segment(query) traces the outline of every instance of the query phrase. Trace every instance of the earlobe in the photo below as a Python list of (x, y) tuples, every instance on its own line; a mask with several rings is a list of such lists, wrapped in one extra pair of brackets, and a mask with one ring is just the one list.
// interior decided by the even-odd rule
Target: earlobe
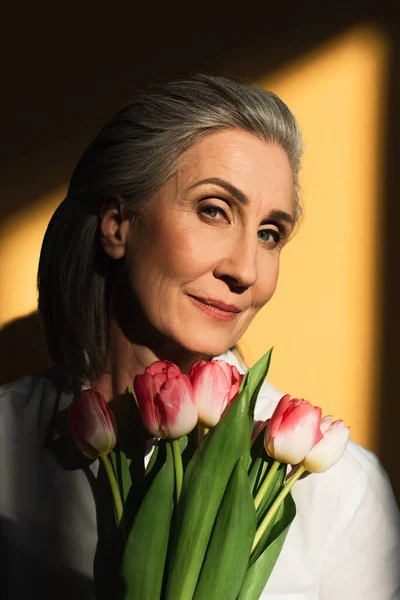
[(126, 245), (129, 234), (131, 218), (128, 214), (129, 212), (122, 200), (117, 199), (110, 203), (101, 205), (100, 214), (100, 233), (102, 246), (107, 255), (111, 258), (116, 260), (121, 258), (125, 255)]

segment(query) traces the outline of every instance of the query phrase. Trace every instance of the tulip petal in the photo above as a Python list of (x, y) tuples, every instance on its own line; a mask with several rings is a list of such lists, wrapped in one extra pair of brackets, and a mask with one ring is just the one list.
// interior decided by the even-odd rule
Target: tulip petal
[(166, 371), (168, 378), (177, 377), (181, 376), (182, 372), (177, 365), (169, 361), (165, 361), (165, 362), (167, 366)]
[(269, 437), (273, 437), (278, 429), (281, 423), (283, 416), (292, 403), (291, 395), (287, 394), (281, 398), (270, 419), (268, 429), (268, 433)]
[(305, 469), (310, 472), (318, 473), (329, 469), (341, 458), (346, 448), (349, 438), (350, 428), (344, 425), (342, 420), (333, 423), (325, 433), (323, 439), (313, 447), (307, 455), (303, 462)]
[(179, 368), (173, 363), (169, 361), (156, 361), (146, 368), (145, 372), (150, 375), (163, 374), (169, 373), (169, 377), (175, 376), (179, 376), (181, 372)]
[(313, 442), (312, 445), (318, 442), (323, 436), (320, 430), (322, 408), (316, 407), (305, 401), (303, 401), (298, 403), (292, 410), (287, 410), (282, 421), (279, 429), (279, 433), (285, 432), (294, 433), (298, 430), (308, 430), (311, 438)]
[(232, 365), (231, 365), (225, 361), (218, 359), (214, 360), (208, 364), (214, 365), (218, 365), (223, 371), (225, 375), (227, 380), (230, 381), (231, 379), (231, 369)]
[(321, 414), (321, 408), (315, 407), (308, 402), (302, 399), (291, 399), (287, 396), (284, 396), (279, 403), (270, 420), (266, 429), (265, 438), (265, 447), (268, 454), (278, 461), (290, 464), (297, 464), (302, 461), (311, 449), (323, 436), (320, 430)]
[(237, 394), (244, 376), (243, 374), (240, 374), (236, 366), (230, 364), (225, 361), (221, 360), (213, 360), (211, 364), (216, 364), (223, 369), (227, 380), (229, 384), (228, 403), (230, 403)]
[(228, 403), (230, 403), (237, 395), (239, 391), (244, 375), (240, 373), (239, 372), (235, 366), (233, 364), (232, 369), (231, 390), (230, 390), (228, 398)]
[(332, 424), (333, 419), (332, 415), (327, 415), (321, 419), (320, 428), (321, 432), (323, 433), (329, 429)]
[(87, 404), (91, 404), (92, 429), (91, 430), (86, 441), (100, 454), (108, 454), (115, 445), (116, 439), (114, 428), (115, 422), (114, 416), (111, 410), (103, 404), (91, 401)]
[(101, 394), (95, 390), (87, 389), (79, 393), (75, 398), (73, 402), (68, 408), (68, 420), (70, 431), (75, 443), (84, 455), (90, 458), (96, 458), (100, 455), (108, 454), (112, 450), (116, 443), (116, 426), (115, 417), (111, 409)]
[(162, 387), (167, 380), (167, 378), (168, 378), (166, 373), (157, 373), (153, 375), (152, 374), (153, 391), (154, 389), (153, 394), (155, 394), (159, 393)]
[(148, 373), (146, 372), (141, 375), (134, 376), (134, 387), (135, 395), (142, 420), (145, 427), (154, 437), (160, 437), (160, 419), (159, 412), (154, 402), (154, 397), (156, 392), (154, 384), (154, 377)]
[(286, 462), (289, 464), (297, 464), (303, 460), (306, 455), (311, 449), (322, 437), (319, 427), (321, 418), (321, 408), (310, 406), (312, 408), (308, 410), (302, 405), (298, 405), (287, 417), (282, 423), (279, 431), (273, 440), (274, 448), (274, 457), (281, 462)]
[(181, 373), (179, 377), (175, 377), (167, 380), (157, 395), (155, 399), (160, 416), (160, 421), (161, 437), (166, 438), (176, 439), (192, 431), (198, 420), (197, 408), (193, 398), (192, 387), (188, 378)]
[(220, 363), (225, 361), (214, 361), (207, 363), (201, 365), (196, 364), (189, 374), (192, 383), (194, 398), (197, 406), (199, 422), (206, 427), (213, 427), (219, 422), (221, 415), (228, 403), (228, 397), (231, 387), (230, 382), (226, 375), (226, 370)]
[(157, 361), (146, 369), (144, 374), (137, 375), (134, 380), (134, 388), (140, 413), (144, 424), (148, 431), (155, 437), (176, 439), (190, 432), (197, 423), (197, 408), (194, 401), (192, 387), (189, 377), (183, 374), (177, 366), (168, 361)]

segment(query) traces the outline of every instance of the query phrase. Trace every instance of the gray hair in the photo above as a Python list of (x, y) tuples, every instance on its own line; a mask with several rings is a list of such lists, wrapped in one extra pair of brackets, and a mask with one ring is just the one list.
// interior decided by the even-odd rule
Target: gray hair
[(85, 152), (72, 177), (69, 192), (88, 195), (123, 196), (132, 209), (140, 210), (154, 194), (177, 170), (180, 156), (198, 140), (213, 131), (227, 129), (239, 129), (253, 134), (267, 142), (279, 144), (286, 152), (292, 169), (294, 185), (294, 217), (296, 222), (301, 213), (298, 189), (298, 175), (302, 150), (302, 140), (295, 118), (286, 105), (274, 94), (254, 85), (246, 85), (226, 78), (199, 75), (190, 79), (156, 86), (141, 94), (130, 104), (117, 113), (99, 134)]
[(254, 84), (246, 84), (226, 78), (198, 75), (189, 79), (155, 86), (139, 94), (134, 101), (118, 112), (93, 140), (78, 163), (71, 178), (67, 196), (53, 215), (43, 241), (38, 274), (39, 309), (44, 321), (47, 342), (53, 359), (57, 363), (64, 363), (78, 375), (91, 378), (105, 371), (108, 342), (108, 323), (107, 310), (111, 287), (115, 272), (115, 262), (108, 259), (101, 247), (99, 236), (99, 216), (101, 204), (121, 196), (135, 214), (146, 207), (154, 194), (178, 169), (182, 154), (201, 138), (217, 130), (238, 129), (252, 134), (267, 142), (279, 144), (287, 154), (291, 167), (294, 186), (294, 220), (298, 220), (301, 215), (298, 175), (302, 150), (301, 135), (294, 116), (282, 100), (272, 93)]

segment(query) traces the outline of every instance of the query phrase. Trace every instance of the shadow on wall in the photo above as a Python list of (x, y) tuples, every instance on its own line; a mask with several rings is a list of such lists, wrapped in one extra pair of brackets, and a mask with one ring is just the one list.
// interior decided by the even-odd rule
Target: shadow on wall
[(13, 381), (27, 375), (45, 370), (52, 364), (46, 345), (43, 327), (38, 313), (34, 312), (25, 316), (9, 322), (0, 330), (0, 385)]
[[(298, 11), (289, 11), (282, 21), (280, 12), (275, 15), (265, 2), (255, 18), (252, 11), (236, 11), (216, 6), (211, 24), (206, 10), (201, 11), (191, 26), (181, 24), (178, 6), (185, 12), (183, 2), (178, 2), (168, 24), (154, 21), (154, 7), (150, 4), (148, 20), (119, 19), (118, 27), (111, 26), (109, 10), (104, 21), (107, 35), (102, 36), (98, 27), (93, 27), (93, 14), (83, 15), (69, 27), (63, 18), (63, 24), (68, 33), (68, 44), (50, 21), (50, 13), (41, 21), (35, 12), (34, 44), (22, 36), (19, 41), (2, 39), (6, 58), (2, 78), (10, 94), (3, 94), (0, 115), (3, 142), (0, 151), (0, 220), (8, 217), (68, 180), (77, 158), (104, 120), (133, 96), (137, 88), (149, 82), (163, 81), (197, 72), (258, 78), (284, 65), (363, 18), (364, 9), (357, 11), (357, 19), (340, 5), (330, 15), (329, 20), (315, 21), (314, 13), (307, 19), (306, 11), (313, 12), (311, 5), (305, 6), (299, 23)], [(398, 199), (398, 176), (400, 124), (397, 107), (399, 99), (400, 24), (381, 16), (381, 23), (391, 38), (392, 55), (385, 157), (385, 201), (382, 211), (383, 232), (377, 226), (377, 234), (385, 237), (382, 308), (383, 332), (379, 356), (381, 375), (377, 391), (381, 405), (381, 445), (378, 453), (389, 474), (397, 497), (400, 502), (400, 472), (398, 468), (396, 444), (399, 418), (398, 383), (400, 320), (398, 316), (400, 293), (398, 270), (398, 226), (400, 206)], [(0, 330), (0, 384), (43, 370), (51, 364), (38, 314), (36, 312), (10, 322)], [(51, 30), (57, 37), (49, 44), (46, 35)], [(32, 20), (25, 14), (25, 23), (30, 27)], [(18, 13), (18, 33), (23, 24)], [(206, 18), (206, 26), (201, 20), (202, 13)], [(168, 13), (175, 7), (168, 4)], [(73, 31), (74, 44), (69, 42)], [(251, 23), (246, 27), (246, 15)]]
[(391, 58), (387, 99), (385, 134), (386, 147), (383, 159), (385, 167), (383, 185), (386, 200), (381, 208), (381, 236), (383, 240), (382, 273), (382, 300), (381, 315), (382, 331), (379, 358), (380, 377), (378, 393), (380, 400), (381, 437), (379, 451), (379, 456), (386, 468), (390, 468), (390, 475), (396, 496), (400, 505), (400, 478), (398, 441), (399, 437), (400, 407), (399, 397), (400, 331), (400, 318), (399, 314), (400, 298), (400, 279), (399, 275), (400, 263), (399, 236), (400, 207), (399, 196), (399, 182), (400, 114), (398, 109), (400, 100), (400, 22), (396, 23), (391, 29)]
[[(44, 34), (53, 28), (48, 14), (43, 20), (35, 31), (35, 42), (30, 46), (28, 38), (8, 44), (0, 39), (0, 53), (4, 49), (5, 60), (2, 81), (12, 92), (1, 97), (0, 124), (3, 138), (0, 148), (0, 221), (8, 217), (68, 181), (77, 160), (91, 139), (114, 112), (131, 100), (138, 89), (151, 83), (184, 77), (199, 72), (255, 79), (303, 54), (353, 23), (351, 19), (344, 23), (308, 23), (307, 27), (300, 26), (296, 18), (279, 19), (280, 28), (270, 14), (270, 8), (263, 8), (264, 19), (260, 13), (249, 28), (243, 26), (243, 11), (238, 12), (236, 24), (233, 12), (214, 6), (213, 11), (213, 25), (205, 27), (196, 19), (192, 26), (183, 26), (178, 20), (169, 24), (154, 22), (154, 14), (148, 15), (151, 26), (151, 44), (147, 28), (137, 28), (132, 36), (132, 23), (128, 18), (115, 29), (105, 23), (107, 30), (106, 40), (97, 32), (93, 35), (92, 13), (86, 30), (83, 18), (74, 23), (74, 43), (64, 43), (62, 37), (56, 37), (50, 51)], [(122, 29), (125, 25), (128, 31), (125, 36)], [(168, 10), (178, 9), (168, 4)], [(68, 24), (63, 20), (64, 29)]]

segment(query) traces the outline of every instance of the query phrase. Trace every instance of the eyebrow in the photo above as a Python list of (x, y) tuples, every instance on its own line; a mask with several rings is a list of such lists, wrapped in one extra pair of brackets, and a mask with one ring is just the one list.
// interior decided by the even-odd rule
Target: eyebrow
[(284, 211), (280, 210), (273, 210), (268, 214), (268, 219), (263, 221), (263, 223), (264, 223), (271, 220), (282, 221), (287, 222), (292, 228), (294, 225), (294, 220), (292, 216), (288, 213)]
[[(213, 184), (221, 187), (224, 189), (238, 201), (244, 205), (249, 205), (249, 198), (240, 190), (235, 186), (223, 179), (215, 177), (200, 180), (189, 188), (189, 190), (204, 184)], [(270, 220), (274, 220), (287, 222), (292, 228), (294, 225), (294, 218), (288, 213), (281, 210), (272, 210), (269, 214), (267, 219), (263, 220), (263, 224)]]
[(205, 184), (212, 184), (220, 186), (224, 189), (241, 203), (241, 204), (246, 205), (249, 203), (249, 199), (243, 192), (233, 185), (224, 179), (218, 178), (213, 177), (213, 178), (204, 179), (191, 186), (189, 189)]

